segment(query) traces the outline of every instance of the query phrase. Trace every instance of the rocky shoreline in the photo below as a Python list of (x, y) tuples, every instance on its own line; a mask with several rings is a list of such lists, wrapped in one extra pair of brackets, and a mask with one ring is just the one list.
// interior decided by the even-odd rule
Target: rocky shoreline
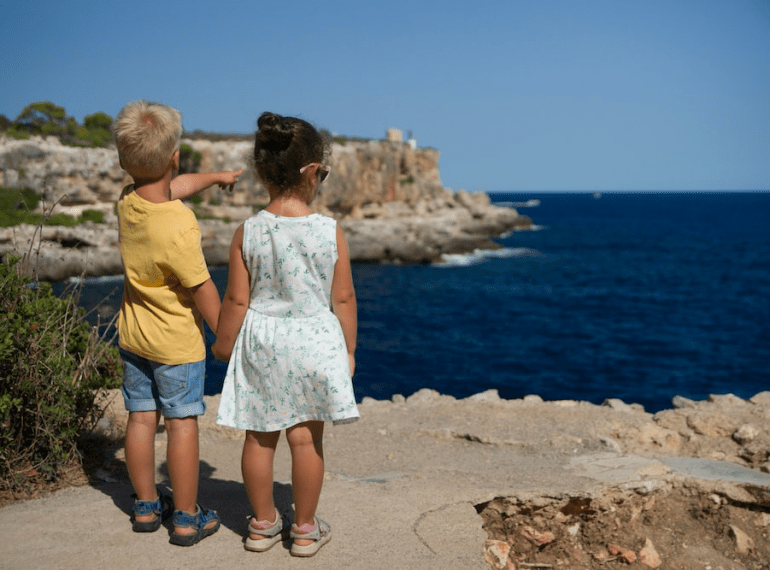
[[(442, 187), (438, 172), (438, 151), (385, 141), (351, 142), (333, 144), (333, 177), (324, 185), (323, 192), (313, 205), (316, 210), (337, 219), (346, 233), (353, 262), (430, 263), (440, 261), (442, 255), (500, 248), (492, 239), (510, 231), (532, 228), (532, 220), (511, 208), (492, 205), (487, 193), (455, 191)], [(115, 149), (83, 149), (63, 146), (54, 138), (19, 141), (0, 137), (0, 185), (18, 188), (28, 187), (45, 197), (41, 210), (77, 215), (88, 209), (103, 212), (104, 224), (88, 222), (72, 228), (23, 225), (0, 229), (0, 256), (31, 254), (27, 273), (41, 280), (60, 280), (68, 277), (114, 275), (122, 273), (114, 204), (124, 184), (130, 182), (117, 164)], [(266, 193), (247, 169), (232, 195), (215, 188), (203, 192), (201, 203), (191, 206), (199, 214), (204, 254), (210, 266), (227, 265), (230, 240), (238, 225), (267, 203)], [(248, 168), (250, 143), (243, 141), (183, 141), (201, 155), (199, 171)]]

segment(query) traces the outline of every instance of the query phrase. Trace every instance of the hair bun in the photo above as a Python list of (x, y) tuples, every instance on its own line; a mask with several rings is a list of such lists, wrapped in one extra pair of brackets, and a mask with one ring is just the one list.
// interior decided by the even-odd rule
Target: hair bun
[(291, 126), (282, 116), (268, 112), (264, 112), (257, 121), (258, 129), (257, 137), (264, 149), (276, 152), (286, 150), (290, 145), (294, 135), (294, 131)]

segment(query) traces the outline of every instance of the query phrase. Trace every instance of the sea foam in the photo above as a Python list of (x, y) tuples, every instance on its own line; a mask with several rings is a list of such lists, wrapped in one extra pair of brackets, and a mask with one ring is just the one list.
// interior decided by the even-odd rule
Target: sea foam
[(541, 254), (535, 250), (527, 248), (504, 248), (497, 250), (481, 250), (477, 249), (470, 253), (464, 254), (445, 254), (441, 256), (441, 260), (433, 264), (435, 267), (459, 267), (475, 265), (486, 262), (495, 258), (500, 258), (527, 257), (538, 256)]

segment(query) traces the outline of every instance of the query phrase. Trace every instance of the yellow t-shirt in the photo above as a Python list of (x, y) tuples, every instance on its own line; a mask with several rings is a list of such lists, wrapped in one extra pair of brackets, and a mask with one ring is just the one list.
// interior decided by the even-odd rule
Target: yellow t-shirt
[(178, 200), (162, 203), (152, 203), (138, 196), (131, 184), (124, 191), (118, 206), (120, 248), (124, 270), (124, 290), (118, 324), (120, 346), (127, 351), (161, 363), (175, 365), (205, 360), (205, 344), (201, 317), (189, 289), (206, 281), (210, 276), (202, 251), (200, 229), (192, 211)]

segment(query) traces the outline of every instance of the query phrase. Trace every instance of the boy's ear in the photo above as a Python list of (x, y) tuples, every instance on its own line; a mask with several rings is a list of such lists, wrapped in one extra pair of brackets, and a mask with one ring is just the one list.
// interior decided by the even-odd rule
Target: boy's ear
[(178, 148), (172, 156), (172, 159), (173, 171), (176, 172), (180, 169), (179, 168), (180, 152)]

